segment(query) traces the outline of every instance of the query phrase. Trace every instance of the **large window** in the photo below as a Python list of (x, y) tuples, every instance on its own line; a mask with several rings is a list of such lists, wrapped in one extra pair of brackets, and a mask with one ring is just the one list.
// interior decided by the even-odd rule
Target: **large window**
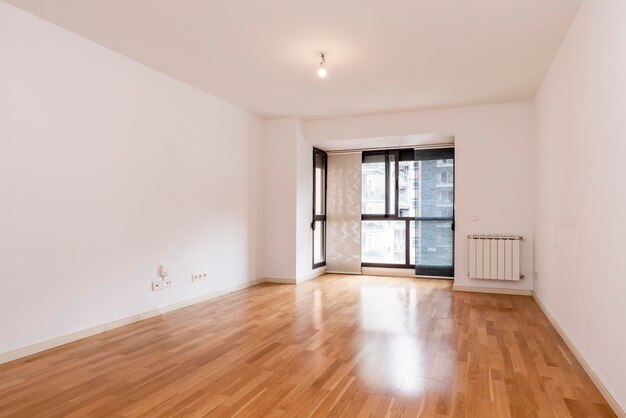
[(376, 152), (364, 152), (362, 167), (362, 266), (385, 266), (410, 268), (410, 220), (414, 219), (413, 201), (415, 197), (413, 176), (415, 172), (413, 162), (413, 149)]
[(327, 155), (324, 151), (314, 148), (313, 151), (313, 219), (311, 225), (313, 232), (312, 236), (313, 258), (313, 268), (317, 268), (325, 265), (326, 257), (325, 245), (326, 235), (326, 185), (327, 163)]
[(454, 149), (418, 150), (404, 149), (362, 153), (362, 265), (366, 267), (394, 267), (415, 269), (417, 275), (453, 276), (454, 182)]

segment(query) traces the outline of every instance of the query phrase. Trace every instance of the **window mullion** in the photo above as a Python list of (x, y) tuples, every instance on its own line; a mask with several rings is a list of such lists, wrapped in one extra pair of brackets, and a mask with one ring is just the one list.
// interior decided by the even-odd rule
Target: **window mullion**
[(394, 201), (395, 207), (395, 215), (399, 217), (400, 216), (399, 211), (399, 152), (396, 151), (395, 164), (395, 203)]
[(405, 265), (410, 265), (410, 235), (411, 237), (410, 230), (410, 220), (405, 220)]
[(390, 196), (389, 185), (389, 153), (385, 151), (385, 202), (384, 213), (386, 218), (389, 214), (388, 212), (389, 206), (389, 200)]

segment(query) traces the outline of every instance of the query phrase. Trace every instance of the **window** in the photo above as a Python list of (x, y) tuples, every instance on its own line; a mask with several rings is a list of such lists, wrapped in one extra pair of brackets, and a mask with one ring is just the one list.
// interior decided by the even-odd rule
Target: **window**
[(313, 259), (313, 268), (317, 268), (325, 265), (325, 251), (326, 229), (326, 185), (327, 163), (327, 155), (324, 151), (314, 148), (313, 153), (313, 219), (311, 225), (313, 232), (312, 237)]
[(405, 242), (406, 226), (404, 221), (362, 221), (362, 263), (374, 263), (401, 264), (405, 264)]
[(410, 268), (409, 259), (410, 244), (409, 239), (410, 234), (409, 222), (414, 217), (415, 179), (415, 173), (413, 159), (413, 149), (363, 153), (362, 172), (362, 266), (390, 266)]
[(371, 158), (363, 162), (362, 167), (362, 214), (385, 214), (386, 203), (386, 161), (384, 156), (380, 157)]
[(450, 184), (452, 184), (453, 180), (452, 172), (451, 170), (446, 168), (442, 170), (444, 171), (440, 171), (440, 183), (445, 185)]
[(362, 162), (362, 267), (381, 267), (414, 268), (417, 275), (453, 276), (454, 178), (454, 149), (434, 149), (422, 150), (405, 149), (385, 151), (364, 152)]
[(399, 217), (415, 217), (416, 197), (416, 178), (415, 161), (400, 161), (399, 164)]
[(452, 204), (453, 200), (453, 192), (450, 190), (439, 191), (439, 203), (442, 204)]

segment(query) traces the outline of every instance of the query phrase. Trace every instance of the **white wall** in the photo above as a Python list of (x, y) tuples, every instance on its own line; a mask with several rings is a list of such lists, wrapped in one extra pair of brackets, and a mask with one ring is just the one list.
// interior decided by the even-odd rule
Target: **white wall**
[(539, 91), (536, 100), (536, 124), (537, 136), (535, 153), (537, 173), (536, 192), (536, 267), (539, 277), (535, 284), (537, 294), (580, 352), (622, 407), (626, 407), (626, 362), (623, 357), (623, 349), (626, 345), (626, 302), (624, 239), (626, 232), (626, 195), (624, 191), (626, 144), (624, 137), (626, 129), (626, 3), (622, 0), (588, 0), (583, 2)]
[(296, 276), (296, 214), (297, 166), (296, 152), (297, 148), (296, 135), (299, 121), (294, 118), (283, 118), (264, 121), (263, 156), (264, 183), (263, 192), (264, 223), (263, 245), (264, 263), (263, 274), (264, 278), (293, 280)]
[(296, 237), (297, 258), (296, 263), (296, 279), (301, 280), (307, 278), (313, 273), (312, 264), (312, 236), (313, 232), (310, 226), (312, 219), (313, 191), (312, 185), (313, 179), (313, 148), (305, 139), (302, 132), (302, 122), (298, 120), (298, 125), (295, 139), (296, 143), (297, 179), (297, 194), (296, 198), (297, 210)]
[(297, 250), (297, 256), (296, 277), (298, 281), (306, 280), (324, 273), (326, 270), (325, 266), (313, 270), (313, 240), (312, 242), (313, 231), (310, 226), (313, 218), (312, 212), (313, 198), (313, 146), (305, 139), (303, 131), (303, 123), (299, 119), (296, 138), (297, 146), (297, 216), (296, 230), (297, 240), (296, 246)]
[[(422, 111), (312, 121), (305, 123), (305, 136), (307, 140), (322, 147), (329, 146), (334, 142), (349, 139), (421, 134), (452, 134), (455, 138), (456, 160), (456, 207), (455, 258), (455, 285), (485, 287), (504, 287), (527, 290), (532, 289), (533, 263), (532, 243), (533, 239), (533, 136), (532, 103), (528, 102), (512, 103)], [(522, 272), (527, 279), (516, 283), (467, 279), (467, 235), (480, 233), (520, 234), (526, 238), (522, 245)], [(479, 223), (470, 222), (471, 215), (479, 215)]]
[[(262, 276), (258, 254), (260, 230), (260, 154), (261, 119), (4, 3), (0, 2), (0, 189), (0, 282), (0, 353), (219, 290), (244, 284)], [(152, 293), (151, 282), (157, 278), (157, 265), (168, 263), (174, 284), (172, 288)], [(209, 279), (193, 284), (189, 278), (193, 272), (209, 272)]]
[(312, 219), (312, 172), (313, 168), (312, 157), (313, 147), (306, 141), (302, 133), (302, 122), (297, 118), (290, 117), (264, 121), (264, 237), (264, 278), (293, 281), (300, 281), (308, 279), (323, 272), (324, 268), (312, 270), (312, 231), (310, 226)]

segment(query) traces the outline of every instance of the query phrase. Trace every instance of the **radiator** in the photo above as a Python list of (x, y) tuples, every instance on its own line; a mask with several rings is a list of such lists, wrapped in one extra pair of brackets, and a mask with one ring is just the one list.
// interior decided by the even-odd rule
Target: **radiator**
[(520, 241), (524, 238), (520, 236), (498, 235), (469, 235), (469, 265), (468, 276), (471, 278), (497, 280), (518, 281), (524, 278), (520, 273)]

